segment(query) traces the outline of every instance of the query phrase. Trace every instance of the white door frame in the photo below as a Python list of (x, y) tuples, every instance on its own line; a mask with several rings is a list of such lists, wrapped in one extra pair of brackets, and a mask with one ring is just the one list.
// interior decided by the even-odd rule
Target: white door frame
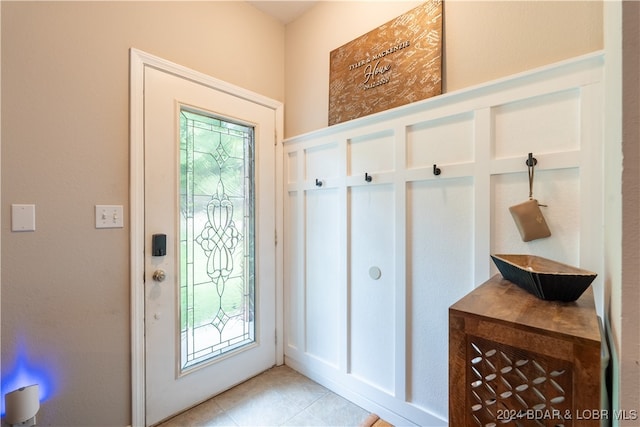
[[(275, 113), (276, 177), (275, 187), (276, 191), (276, 236), (283, 236), (283, 222), (282, 142), (283, 128), (283, 104), (279, 102), (179, 65), (133, 48), (130, 51), (130, 220), (130, 264), (131, 320), (131, 346), (132, 426), (145, 426), (145, 354), (144, 313), (145, 305), (144, 282), (144, 187), (144, 68), (149, 66), (272, 109)], [(276, 249), (276, 362), (279, 366), (284, 362), (283, 331), (283, 255), (282, 244), (277, 244)]]

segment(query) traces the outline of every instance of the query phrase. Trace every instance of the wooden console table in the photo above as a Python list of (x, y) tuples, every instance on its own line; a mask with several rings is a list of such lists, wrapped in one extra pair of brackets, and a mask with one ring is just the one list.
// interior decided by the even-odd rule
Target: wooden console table
[(451, 426), (553, 426), (576, 427), (599, 426), (601, 419), (609, 414), (601, 410), (601, 336), (591, 286), (577, 302), (567, 303), (544, 301), (528, 293), (500, 276), (496, 275), (461, 299), (449, 308), (449, 422)]

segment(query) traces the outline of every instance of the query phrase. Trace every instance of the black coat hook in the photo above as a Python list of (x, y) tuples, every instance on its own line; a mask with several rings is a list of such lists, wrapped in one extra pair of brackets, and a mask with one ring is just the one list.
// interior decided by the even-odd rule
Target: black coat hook
[(434, 164), (433, 167), (433, 174), (437, 176), (441, 174), (441, 169), (436, 166), (438, 165)]
[(367, 182), (371, 182), (372, 180), (372, 176), (365, 172), (365, 181)]
[(323, 186), (323, 182), (320, 180), (316, 178), (315, 180), (315, 184), (317, 187), (321, 187)]
[(532, 167), (536, 165), (537, 165), (537, 159), (532, 155), (534, 154), (530, 153), (528, 154), (528, 158), (525, 163), (528, 167)]

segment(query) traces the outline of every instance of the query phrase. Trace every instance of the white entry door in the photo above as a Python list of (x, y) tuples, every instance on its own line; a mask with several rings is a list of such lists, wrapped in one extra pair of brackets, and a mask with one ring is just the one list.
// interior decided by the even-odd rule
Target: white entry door
[(145, 309), (145, 363), (146, 425), (152, 425), (213, 396), (273, 366), (276, 362), (275, 327), (276, 283), (275, 240), (275, 114), (273, 109), (177, 75), (146, 66), (144, 74), (144, 157)]

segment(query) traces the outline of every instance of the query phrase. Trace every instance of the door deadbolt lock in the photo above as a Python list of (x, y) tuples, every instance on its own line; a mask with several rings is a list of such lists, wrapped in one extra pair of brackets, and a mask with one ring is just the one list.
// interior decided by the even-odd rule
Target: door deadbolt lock
[(154, 281), (159, 282), (163, 282), (166, 278), (166, 274), (164, 270), (157, 270), (153, 273), (152, 277)]

